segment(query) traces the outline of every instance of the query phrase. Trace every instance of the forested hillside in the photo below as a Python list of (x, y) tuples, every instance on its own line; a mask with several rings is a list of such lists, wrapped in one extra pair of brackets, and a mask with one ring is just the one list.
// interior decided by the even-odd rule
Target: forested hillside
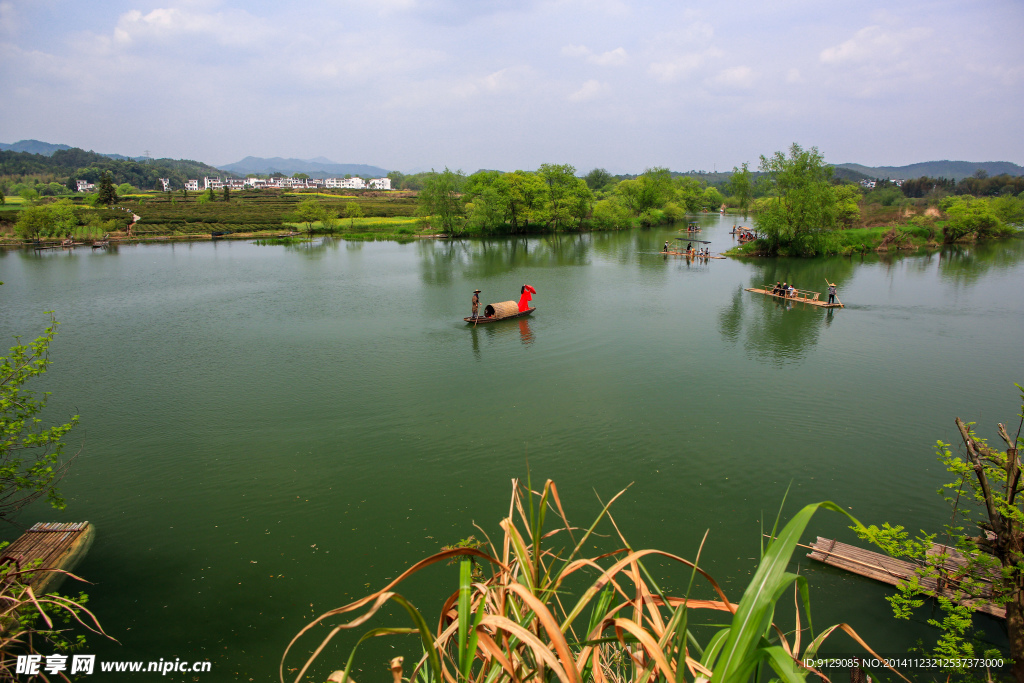
[(0, 187), (9, 187), (17, 184), (58, 183), (72, 190), (76, 188), (76, 181), (80, 179), (95, 183), (104, 172), (111, 172), (115, 185), (126, 183), (141, 189), (158, 189), (159, 178), (170, 178), (174, 187), (181, 187), (186, 179), (197, 179), (206, 176), (225, 176), (224, 172), (201, 162), (186, 160), (158, 159), (147, 160), (113, 159), (105, 155), (76, 148), (55, 151), (49, 156), (24, 152), (0, 151)]

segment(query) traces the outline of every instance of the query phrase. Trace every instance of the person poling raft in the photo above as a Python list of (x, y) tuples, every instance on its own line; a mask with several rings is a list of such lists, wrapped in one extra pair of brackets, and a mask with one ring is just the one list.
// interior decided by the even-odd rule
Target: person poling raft
[(510, 301), (488, 304), (484, 307), (484, 315), (478, 315), (479, 297), (480, 290), (475, 290), (472, 301), (473, 305), (473, 312), (471, 316), (464, 318), (464, 321), (474, 325), (527, 316), (537, 309), (529, 305), (533, 294), (536, 294), (536, 288), (524, 283), (521, 288), (520, 301)]

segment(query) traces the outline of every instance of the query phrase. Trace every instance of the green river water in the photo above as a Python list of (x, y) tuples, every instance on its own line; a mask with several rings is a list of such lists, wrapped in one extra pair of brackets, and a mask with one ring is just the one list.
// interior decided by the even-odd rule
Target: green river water
[[(557, 481), (571, 521), (586, 526), (600, 508), (594, 492), (606, 499), (632, 483), (613, 510), (631, 543), (692, 557), (709, 529), (702, 564), (737, 602), (756, 563), (762, 518), (769, 526), (788, 488), (787, 515), (809, 502), (833, 500), (867, 523), (900, 522), (912, 529), (937, 529), (949, 512), (934, 491), (947, 477), (933, 454), (936, 439), (955, 442), (954, 416), (976, 421), (991, 436), (996, 422), (1017, 422), (1019, 398), (1013, 382), (1024, 382), (1024, 241), (1016, 240), (919, 254), (807, 260), (715, 260), (700, 265), (657, 253), (675, 229), (460, 242), (366, 243), (325, 240), (299, 246), (265, 246), (235, 241), (121, 246), (112, 250), (0, 251), (0, 337), (36, 337), (50, 309), (62, 324), (42, 387), (52, 391), (50, 417), (82, 416), (69, 442), (85, 449), (62, 485), (69, 507), (59, 514), (38, 504), (23, 512), (20, 522), (90, 520), (98, 529), (96, 542), (76, 572), (90, 580), (90, 605), (119, 645), (92, 636), (86, 650), (102, 660), (211, 659), (214, 671), (195, 680), (272, 680), (287, 642), (311, 617), (378, 588), (416, 560), (474, 532), (474, 520), (497, 538), (514, 476)], [(905, 653), (915, 640), (933, 635), (923, 619), (897, 624), (883, 598), (891, 589), (811, 562), (799, 552), (793, 565), (810, 579), (816, 627), (846, 620), (882, 653)], [(463, 322), (475, 287), (484, 303), (515, 299), (523, 282), (537, 288), (532, 318), (473, 328)], [(742, 290), (779, 279), (824, 292), (826, 277), (838, 283), (845, 309), (831, 311), (780, 302)], [(458, 582), (452, 566), (412, 583), (407, 592), (435, 621), (437, 607)], [(390, 680), (384, 662), (395, 654), (417, 657), (415, 641), (387, 641), (367, 650), (357, 681)], [(731, 246), (733, 218), (701, 218), (715, 253)], [(807, 534), (853, 538), (839, 514), (819, 512)], [(321, 661), (320, 675), (341, 667), (352, 641), (344, 640)], [(1001, 626), (985, 617), (977, 622), (998, 643)], [(689, 576), (676, 573), (665, 582), (679, 589)], [(833, 652), (858, 651), (839, 637)]]

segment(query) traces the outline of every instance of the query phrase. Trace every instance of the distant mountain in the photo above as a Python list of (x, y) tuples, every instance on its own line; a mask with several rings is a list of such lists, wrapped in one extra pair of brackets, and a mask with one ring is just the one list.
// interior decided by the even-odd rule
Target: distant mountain
[(32, 139), (34, 140), (23, 140), (10, 144), (0, 143), (0, 151), (26, 152), (34, 154), (41, 154), (45, 156), (51, 156), (55, 151), (71, 149), (70, 145), (48, 143)]
[(1024, 175), (1024, 167), (1010, 162), (975, 162), (942, 160), (918, 163), (897, 167), (870, 167), (851, 163), (837, 164), (836, 168), (843, 168), (858, 172), (872, 178), (881, 179), (911, 179), (925, 176), (937, 178), (942, 177), (958, 181), (963, 178), (973, 176), (978, 169), (984, 170), (989, 176), (1007, 174), (1014, 176)]
[(219, 167), (221, 170), (241, 175), (252, 173), (259, 174), (283, 173), (290, 176), (296, 173), (305, 173), (314, 178), (341, 177), (345, 175), (381, 177), (386, 176), (388, 171), (382, 168), (363, 164), (340, 164), (322, 157), (308, 160), (279, 158), (261, 158), (249, 156), (237, 162)]

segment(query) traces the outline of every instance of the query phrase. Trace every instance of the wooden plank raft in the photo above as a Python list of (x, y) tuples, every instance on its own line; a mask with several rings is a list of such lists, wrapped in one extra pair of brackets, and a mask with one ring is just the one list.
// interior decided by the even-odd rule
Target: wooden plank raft
[[(94, 534), (94, 528), (88, 521), (72, 523), (37, 523), (3, 550), (0, 556), (0, 564), (13, 563), (20, 569), (27, 569), (30, 565), (39, 561), (39, 568), (55, 568), (70, 571), (87, 551), (92, 542)], [(44, 593), (55, 589), (65, 575), (58, 572), (40, 572), (29, 576), (27, 582), (38, 593)]]
[(770, 288), (745, 288), (745, 291), (761, 294), (772, 297), (789, 301), (809, 304), (814, 306), (826, 308), (844, 308), (843, 304), (837, 302), (831, 304), (819, 300), (820, 293), (816, 292), (801, 290), (796, 290), (796, 295), (791, 297), (773, 293)]
[[(812, 551), (807, 557), (847, 571), (895, 586), (898, 582), (908, 579), (917, 568), (916, 564), (819, 536), (810, 547)], [(943, 565), (949, 575), (940, 589), (936, 578), (924, 577), (920, 580), (922, 588), (933, 596), (937, 593), (950, 599), (956, 598), (948, 586), (965, 573), (966, 560), (955, 548), (940, 544), (933, 544), (928, 554), (932, 556), (945, 555)], [(958, 603), (1004, 620), (1006, 613), (1004, 607), (988, 604), (977, 605), (976, 601), (959, 599)], [(980, 579), (990, 587), (982, 592), (991, 596), (991, 577)], [(998, 576), (998, 572), (993, 572), (993, 576)]]

